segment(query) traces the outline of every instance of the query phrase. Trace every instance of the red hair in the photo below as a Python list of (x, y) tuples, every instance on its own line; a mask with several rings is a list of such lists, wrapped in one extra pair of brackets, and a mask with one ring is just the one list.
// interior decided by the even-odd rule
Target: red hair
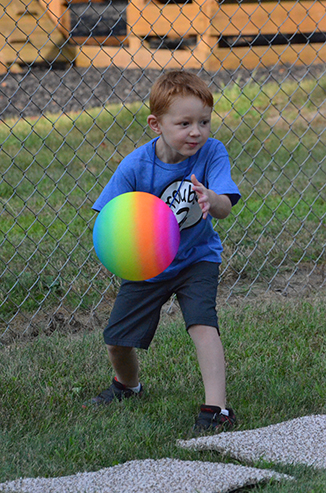
[(149, 100), (150, 106), (150, 112), (157, 117), (163, 116), (168, 110), (173, 99), (178, 96), (194, 96), (199, 98), (204, 104), (206, 106), (213, 108), (214, 102), (212, 93), (205, 82), (196, 75), (189, 72), (177, 70), (179, 71), (171, 71), (162, 75), (157, 79), (152, 87)]

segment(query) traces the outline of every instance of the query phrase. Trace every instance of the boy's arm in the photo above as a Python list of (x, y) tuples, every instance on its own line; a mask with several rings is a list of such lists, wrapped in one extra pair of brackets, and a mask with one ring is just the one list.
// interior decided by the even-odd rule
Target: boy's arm
[(194, 174), (190, 177), (193, 185), (192, 188), (197, 193), (198, 203), (202, 210), (204, 219), (208, 218), (207, 217), (208, 213), (213, 217), (219, 219), (223, 219), (227, 217), (231, 212), (232, 204), (230, 198), (226, 195), (218, 195), (213, 191), (206, 188), (203, 184), (199, 182)]

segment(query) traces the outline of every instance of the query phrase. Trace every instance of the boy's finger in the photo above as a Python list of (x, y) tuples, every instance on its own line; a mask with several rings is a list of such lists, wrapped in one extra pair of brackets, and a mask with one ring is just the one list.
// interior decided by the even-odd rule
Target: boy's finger
[(200, 183), (197, 179), (194, 173), (193, 175), (192, 173), (191, 178), (191, 182), (194, 183), (192, 184), (197, 186), (200, 185)]

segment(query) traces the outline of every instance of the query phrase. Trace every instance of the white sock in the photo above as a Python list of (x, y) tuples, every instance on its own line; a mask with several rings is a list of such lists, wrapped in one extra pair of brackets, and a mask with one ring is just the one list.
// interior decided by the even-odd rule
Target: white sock
[(141, 389), (141, 385), (139, 382), (138, 386), (134, 387), (126, 387), (136, 393), (139, 393)]
[(229, 411), (226, 409), (222, 409), (220, 413), (221, 414), (227, 416), (229, 416)]

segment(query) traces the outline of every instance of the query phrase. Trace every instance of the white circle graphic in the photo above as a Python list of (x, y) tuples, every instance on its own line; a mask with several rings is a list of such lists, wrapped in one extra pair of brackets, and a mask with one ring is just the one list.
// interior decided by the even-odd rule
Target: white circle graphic
[[(189, 228), (197, 224), (202, 217), (202, 212), (198, 202), (196, 193), (192, 189), (192, 185), (191, 181), (186, 180), (182, 183), (181, 181), (176, 181), (170, 184), (163, 192), (160, 197), (171, 209), (174, 213), (178, 222), (180, 229), (181, 230)], [(180, 191), (177, 190), (181, 184)]]

